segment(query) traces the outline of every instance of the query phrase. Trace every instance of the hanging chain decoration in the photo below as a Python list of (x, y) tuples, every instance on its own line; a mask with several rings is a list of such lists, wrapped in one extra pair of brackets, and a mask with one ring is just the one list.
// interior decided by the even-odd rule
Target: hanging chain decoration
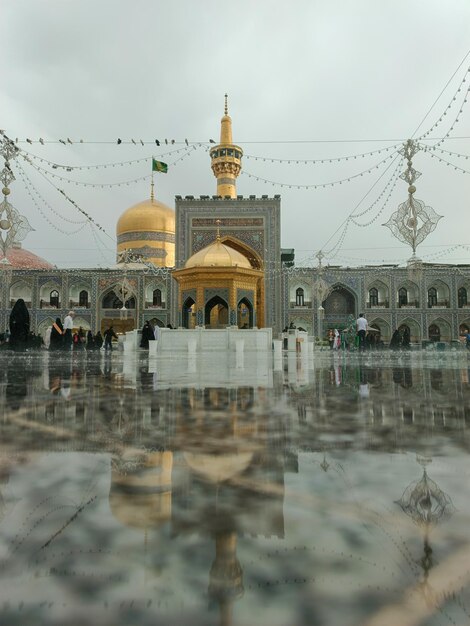
[(341, 179), (322, 183), (310, 184), (292, 184), (275, 181), (258, 176), (250, 173), (245, 170), (241, 170), (241, 175), (243, 175), (261, 182), (275, 186), (292, 189), (317, 189), (331, 187), (344, 184), (368, 174), (379, 168), (383, 164), (392, 159), (396, 158), (396, 151), (369, 168), (357, 173)]
[(13, 247), (14, 244), (22, 241), (29, 232), (33, 230), (26, 217), (20, 214), (11, 204), (8, 200), (10, 192), (9, 186), (16, 179), (11, 168), (10, 161), (16, 157), (19, 151), (13, 142), (4, 133), (1, 142), (0, 154), (4, 160), (4, 166), (0, 174), (0, 179), (3, 185), (2, 192), (4, 197), (0, 204), (0, 245), (3, 255), (2, 264), (8, 264), (7, 255), (7, 250)]
[(400, 144), (398, 143), (391, 146), (385, 147), (375, 150), (367, 152), (338, 157), (310, 159), (299, 159), (275, 158), (264, 156), (244, 154), (243, 159), (251, 159), (255, 161), (259, 161), (271, 163), (279, 163), (291, 165), (325, 164), (331, 164), (346, 161), (351, 161), (382, 153), (391, 151), (395, 153)]
[(422, 268), (422, 263), (416, 256), (416, 247), (436, 228), (438, 221), (442, 218), (430, 207), (420, 200), (413, 197), (416, 190), (414, 183), (422, 174), (414, 169), (412, 163), (413, 156), (420, 150), (418, 142), (409, 138), (399, 152), (407, 160), (407, 169), (399, 177), (408, 183), (408, 199), (398, 207), (397, 211), (393, 213), (388, 222), (383, 225), (389, 228), (394, 236), (399, 240), (410, 245), (412, 249), (412, 256), (408, 262), (408, 270), (415, 278), (419, 278)]
[[(436, 159), (441, 163), (445, 164), (447, 167), (451, 167), (456, 171), (463, 173), (470, 174), (470, 171), (463, 168), (437, 155), (432, 152), (432, 148), (428, 148), (427, 146), (423, 146), (422, 148), (424, 152), (428, 153), (430, 157)], [(441, 152), (445, 152), (442, 149)], [(461, 154), (457, 156), (462, 156)], [(467, 158), (469, 157), (464, 157)]]
[(452, 99), (442, 114), (434, 124), (423, 134), (418, 137), (419, 140), (430, 140), (429, 136), (444, 120), (456, 101), (459, 93), (464, 89), (464, 95), (460, 105), (459, 111), (458, 111), (456, 116), (449, 129), (444, 136), (439, 139), (436, 143), (429, 147), (429, 149), (435, 149), (438, 147), (449, 137), (455, 126), (459, 121), (465, 105), (467, 103), (468, 95), (470, 91), (470, 85), (466, 89), (464, 84), (467, 80), (467, 76), (470, 72), (470, 66), (466, 71)]
[[(26, 155), (30, 158), (40, 162), (49, 165), (54, 169), (62, 169), (68, 172), (78, 170), (87, 170), (108, 169), (130, 165), (138, 164), (151, 161), (152, 158), (161, 158), (175, 153), (186, 152), (189, 148), (178, 148), (165, 152), (156, 154), (154, 153), (150, 155), (136, 159), (114, 162), (109, 162), (100, 164), (86, 165), (79, 165), (61, 164), (39, 156), (23, 149), (21, 149), (22, 154)], [(199, 147), (201, 146), (193, 146), (193, 148)]]
[[(22, 153), (23, 158), (37, 171), (45, 176), (49, 176), (72, 185), (79, 186), (97, 188), (107, 188), (129, 186), (138, 182), (151, 179), (151, 174), (146, 174), (142, 176), (131, 179), (109, 183), (99, 183), (76, 180), (60, 175), (32, 162), (30, 158), (23, 154)], [(173, 168), (177, 164), (197, 150), (197, 146), (193, 146), (189, 148), (177, 150), (178, 153), (184, 153), (168, 164)], [(82, 168), (67, 168), (67, 172), (73, 169), (84, 169)], [(151, 161), (153, 157), (151, 157), (144, 160), (147, 162)], [(63, 166), (56, 166), (56, 169)], [(139, 160), (135, 162), (140, 162), (143, 160)]]

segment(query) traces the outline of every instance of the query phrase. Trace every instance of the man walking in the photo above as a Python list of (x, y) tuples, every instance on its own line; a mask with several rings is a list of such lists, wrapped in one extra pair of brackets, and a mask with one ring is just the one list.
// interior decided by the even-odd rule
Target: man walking
[(119, 339), (114, 331), (112, 324), (104, 333), (104, 339), (105, 339), (104, 343), (105, 351), (112, 351), (112, 338)]
[(73, 319), (75, 315), (75, 311), (69, 311), (68, 315), (64, 318), (63, 329), (63, 349), (69, 352), (72, 348), (72, 339)]
[(363, 313), (360, 313), (358, 318), (356, 321), (356, 326), (357, 334), (359, 341), (359, 351), (365, 351), (365, 343), (366, 333), (368, 329), (368, 323), (366, 318), (365, 318)]

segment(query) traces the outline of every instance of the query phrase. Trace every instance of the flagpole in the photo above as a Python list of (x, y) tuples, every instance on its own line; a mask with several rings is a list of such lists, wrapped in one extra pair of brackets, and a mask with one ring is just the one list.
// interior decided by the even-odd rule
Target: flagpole
[(151, 192), (150, 197), (152, 204), (154, 200), (154, 181), (153, 162), (153, 156), (152, 159), (152, 165), (151, 184)]

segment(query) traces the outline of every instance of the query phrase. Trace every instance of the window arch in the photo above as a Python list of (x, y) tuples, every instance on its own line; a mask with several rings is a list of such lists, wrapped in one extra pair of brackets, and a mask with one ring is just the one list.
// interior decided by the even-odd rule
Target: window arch
[(304, 290), (300, 287), (296, 289), (296, 306), (304, 306)]
[(378, 296), (378, 289), (374, 287), (369, 290), (369, 303), (371, 307), (374, 306), (378, 306), (378, 301), (379, 303)]
[(403, 287), (399, 289), (398, 294), (398, 303), (399, 307), (408, 305), (408, 292), (406, 288)]
[(460, 287), (458, 290), (458, 307), (461, 308), (466, 305), (468, 304), (467, 289), (464, 287)]
[(428, 307), (431, 308), (437, 305), (437, 292), (436, 288), (432, 287), (428, 289)]
[(89, 302), (88, 295), (88, 291), (86, 290), (81, 290), (79, 293), (79, 307), (88, 307)]
[(432, 324), (429, 326), (428, 333), (430, 342), (431, 341), (435, 341), (439, 342), (441, 337), (441, 332), (439, 326), (436, 324)]
[(59, 292), (56, 290), (52, 290), (50, 293), (49, 303), (51, 307), (59, 308)]
[(154, 306), (161, 307), (162, 305), (162, 294), (161, 289), (154, 289), (152, 293), (152, 305)]

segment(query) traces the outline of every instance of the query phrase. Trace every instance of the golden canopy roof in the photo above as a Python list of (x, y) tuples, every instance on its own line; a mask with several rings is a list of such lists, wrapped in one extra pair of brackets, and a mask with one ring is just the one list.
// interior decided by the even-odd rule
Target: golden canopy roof
[(249, 260), (242, 254), (233, 248), (224, 244), (218, 238), (215, 242), (198, 251), (189, 258), (185, 264), (185, 268), (200, 267), (211, 267), (215, 266), (224, 267), (238, 267), (250, 269), (252, 268)]

